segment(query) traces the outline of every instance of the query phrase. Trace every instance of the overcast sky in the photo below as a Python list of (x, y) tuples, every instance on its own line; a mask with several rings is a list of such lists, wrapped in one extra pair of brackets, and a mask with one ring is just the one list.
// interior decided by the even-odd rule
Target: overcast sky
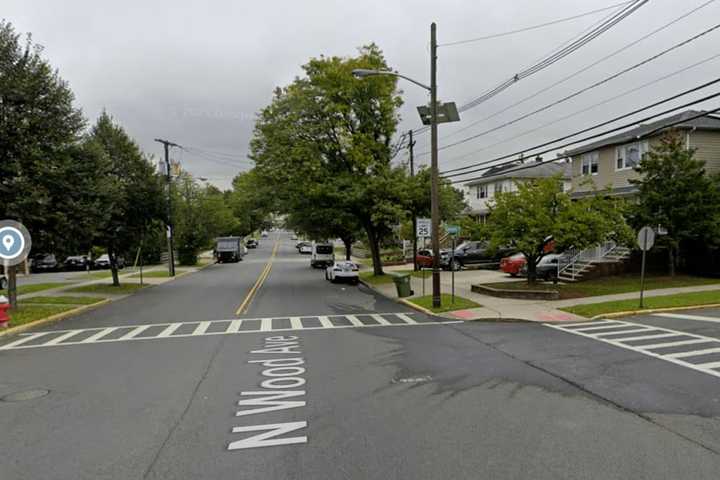
[[(226, 163), (245, 164), (255, 113), (270, 101), (273, 87), (289, 83), (311, 56), (328, 55), (351, 56), (359, 45), (375, 42), (382, 48), (392, 68), (421, 81), (429, 80), (429, 24), (437, 21), (439, 43), (478, 37), (538, 24), (608, 6), (621, 0), (453, 0), (273, 1), (206, 0), (202, 1), (130, 0), (115, 2), (80, 0), (3, 0), (0, 15), (45, 47), (45, 55), (70, 84), (85, 115), (93, 121), (103, 108), (108, 110), (148, 153), (159, 155), (162, 148), (152, 140), (160, 136), (185, 146), (226, 153), (224, 163), (188, 153), (174, 154), (186, 170), (225, 188), (242, 167)], [(464, 131), (444, 137), (543, 88), (706, 2), (702, 0), (651, 0), (644, 7), (576, 53), (514, 86), (478, 107), (463, 113), (460, 123), (440, 126), (441, 145), (492, 128), (610, 75), (716, 24), (720, 18), (720, 2), (716, 1), (669, 28), (538, 97)], [(720, 53), (720, 29), (631, 73), (532, 118), (440, 153), (441, 171), (520, 150), (598, 122), (717, 77), (719, 58), (602, 106), (544, 128), (538, 127), (712, 56)], [(607, 12), (508, 37), (439, 48), (439, 95), (442, 100), (463, 103), (483, 93), (576, 36), (611, 12)], [(410, 84), (403, 84), (402, 130), (421, 126), (414, 106), (428, 102), (424, 91)], [(418, 138), (417, 153), (428, 150), (428, 134)], [(491, 147), (532, 129), (536, 132)], [(704, 108), (720, 107), (720, 101), (710, 102)], [(420, 162), (429, 162), (429, 156), (420, 156)]]

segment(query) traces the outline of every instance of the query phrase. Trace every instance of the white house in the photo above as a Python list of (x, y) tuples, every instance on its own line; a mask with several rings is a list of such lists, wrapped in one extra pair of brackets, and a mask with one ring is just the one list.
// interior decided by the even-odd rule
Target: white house
[(500, 192), (517, 191), (516, 182), (525, 181), (532, 179), (545, 178), (558, 176), (562, 178), (564, 192), (571, 189), (571, 165), (567, 163), (538, 163), (536, 167), (530, 163), (524, 164), (519, 161), (511, 164), (491, 168), (478, 179), (469, 182), (464, 185), (464, 190), (470, 209), (470, 214), (477, 217), (480, 222), (485, 222), (489, 213), (490, 206), (496, 193)]

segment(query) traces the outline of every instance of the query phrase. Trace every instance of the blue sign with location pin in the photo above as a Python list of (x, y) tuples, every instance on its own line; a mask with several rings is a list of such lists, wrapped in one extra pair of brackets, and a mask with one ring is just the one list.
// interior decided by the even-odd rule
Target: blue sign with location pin
[(9, 220), (4, 220), (0, 222), (0, 263), (7, 265), (15, 265), (21, 263), (27, 256), (30, 250), (31, 244), (30, 236), (26, 228), (21, 224), (15, 221)]

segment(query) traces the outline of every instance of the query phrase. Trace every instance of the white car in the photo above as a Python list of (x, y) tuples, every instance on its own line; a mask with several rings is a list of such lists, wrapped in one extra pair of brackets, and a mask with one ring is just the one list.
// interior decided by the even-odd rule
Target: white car
[(326, 268), (325, 275), (326, 280), (334, 283), (340, 281), (346, 281), (356, 286), (359, 282), (359, 276), (358, 271), (359, 269), (357, 265), (350, 261), (338, 261), (331, 266)]
[(312, 244), (306, 242), (304, 243), (298, 247), (298, 250), (300, 254), (312, 254)]
[(318, 242), (320, 243), (312, 243), (311, 260), (310, 264), (312, 268), (326, 268), (333, 265), (335, 261), (334, 246), (332, 243)]

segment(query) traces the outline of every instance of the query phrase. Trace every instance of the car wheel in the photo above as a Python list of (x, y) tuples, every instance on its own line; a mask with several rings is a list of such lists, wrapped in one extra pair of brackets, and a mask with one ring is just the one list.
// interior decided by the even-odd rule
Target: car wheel
[(451, 270), (454, 271), (459, 271), (462, 269), (462, 265), (459, 261), (454, 259), (451, 263)]
[(515, 278), (519, 275), (518, 274), (517, 272), (514, 272), (510, 273), (510, 276), (514, 278)]

